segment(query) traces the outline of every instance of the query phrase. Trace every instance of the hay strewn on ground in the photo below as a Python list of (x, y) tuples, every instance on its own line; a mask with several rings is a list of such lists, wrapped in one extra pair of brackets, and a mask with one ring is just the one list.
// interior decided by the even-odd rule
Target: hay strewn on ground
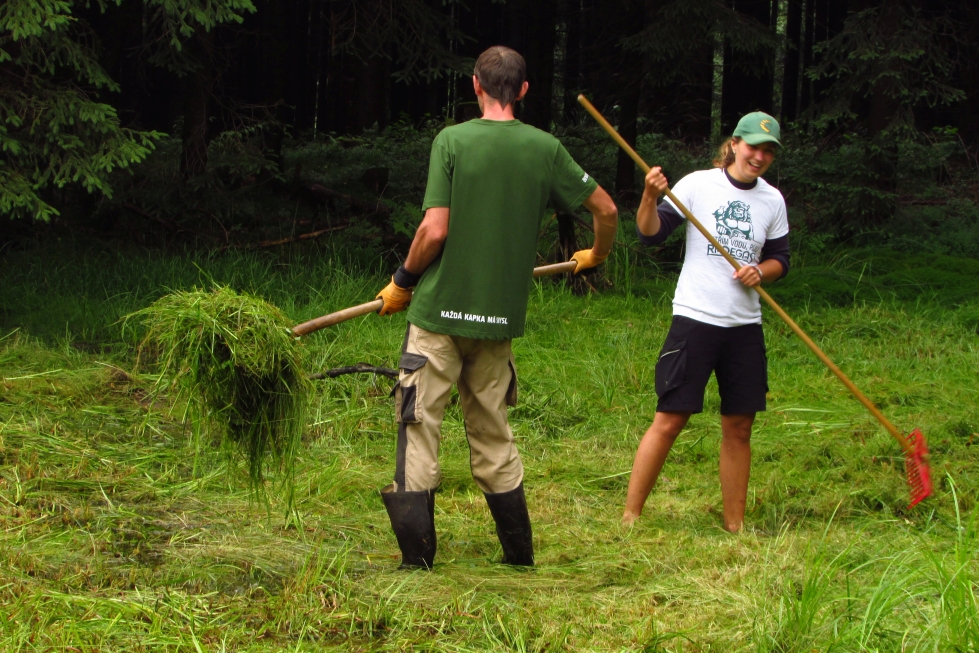
[[(133, 372), (136, 344), (112, 327), (120, 316), (148, 305), (167, 288), (190, 288), (214, 281), (269, 298), (297, 323), (356, 302), (385, 281), (380, 274), (367, 279), (318, 259), (231, 256), (206, 260), (131, 258), (52, 261), (34, 253), (3, 255), (11, 280), (0, 291), (0, 495), (0, 650), (18, 653), (42, 650), (159, 651), (598, 651), (806, 653), (817, 651), (970, 651), (979, 649), (979, 387), (979, 306), (973, 277), (956, 297), (919, 285), (919, 298), (905, 303), (871, 291), (846, 305), (789, 299), (784, 306), (901, 429), (922, 428), (930, 443), (937, 491), (924, 505), (909, 512), (900, 449), (843, 387), (774, 316), (765, 315), (771, 389), (769, 409), (756, 423), (746, 533), (734, 537), (720, 530), (717, 472), (719, 401), (712, 385), (705, 408), (680, 438), (642, 519), (630, 530), (618, 526), (634, 449), (654, 410), (653, 367), (668, 326), (673, 280), (614, 261), (606, 266), (618, 285), (600, 296), (574, 297), (548, 282), (534, 286), (526, 336), (515, 343), (521, 402), (510, 414), (523, 458), (539, 567), (528, 573), (502, 567), (491, 515), (470, 474), (463, 419), (457, 402), (449, 402), (442, 441), (443, 484), (435, 502), (439, 549), (434, 573), (397, 571), (399, 553), (377, 490), (392, 479), (396, 435), (387, 379), (351, 375), (315, 383), (296, 464), (295, 511), (288, 521), (272, 516), (227, 475), (224, 454), (212, 447), (195, 448), (171, 397), (146, 395), (157, 376)], [(405, 318), (367, 316), (303, 339), (311, 371), (359, 361), (390, 366), (397, 362)], [(833, 267), (834, 277), (868, 287), (863, 262), (850, 258), (851, 268)], [(827, 277), (799, 263), (789, 279), (798, 291)], [(779, 300), (789, 287), (778, 284), (770, 289)]]

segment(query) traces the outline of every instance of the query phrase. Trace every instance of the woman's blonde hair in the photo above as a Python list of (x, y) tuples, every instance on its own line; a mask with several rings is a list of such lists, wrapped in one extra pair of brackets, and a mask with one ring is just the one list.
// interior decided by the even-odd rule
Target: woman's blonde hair
[(733, 136), (722, 143), (719, 147), (713, 162), (714, 167), (719, 168), (726, 168), (735, 162), (735, 154), (733, 144), (743, 140), (738, 136)]

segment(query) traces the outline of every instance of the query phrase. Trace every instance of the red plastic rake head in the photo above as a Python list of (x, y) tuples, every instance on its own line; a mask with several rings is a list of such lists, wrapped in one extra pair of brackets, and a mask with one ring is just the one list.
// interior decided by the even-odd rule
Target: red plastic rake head
[(910, 499), (909, 510), (932, 494), (932, 486), (928, 461), (928, 450), (924, 435), (916, 428), (907, 438), (910, 447), (905, 456), (905, 468), (910, 491)]

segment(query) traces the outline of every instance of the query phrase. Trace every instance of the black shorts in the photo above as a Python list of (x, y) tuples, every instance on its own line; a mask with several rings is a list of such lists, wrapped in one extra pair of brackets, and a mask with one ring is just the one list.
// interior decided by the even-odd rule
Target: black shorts
[(705, 388), (712, 372), (716, 374), (721, 400), (721, 415), (757, 413), (766, 409), (767, 375), (767, 358), (761, 324), (753, 324), (734, 327), (719, 327), (681, 316), (674, 316), (670, 329), (660, 353), (655, 372), (655, 386), (658, 399), (657, 412), (702, 412)]

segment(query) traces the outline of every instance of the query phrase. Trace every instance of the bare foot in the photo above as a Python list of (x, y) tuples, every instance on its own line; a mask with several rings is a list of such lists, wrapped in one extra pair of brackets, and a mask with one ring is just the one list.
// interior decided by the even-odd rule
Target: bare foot
[(628, 510), (625, 510), (621, 520), (621, 524), (625, 526), (630, 526), (640, 517), (637, 515)]

